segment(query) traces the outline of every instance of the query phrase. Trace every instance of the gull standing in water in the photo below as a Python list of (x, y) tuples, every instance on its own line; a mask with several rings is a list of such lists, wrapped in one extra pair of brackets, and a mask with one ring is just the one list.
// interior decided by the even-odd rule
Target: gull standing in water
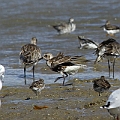
[(110, 21), (108, 19), (105, 24), (106, 25), (100, 26), (104, 28), (102, 29), (107, 32), (107, 36), (110, 35), (111, 36), (115, 36), (115, 32), (116, 33), (120, 32), (120, 27), (119, 27), (115, 25), (111, 25)]
[(120, 120), (120, 88), (116, 90), (111, 93), (106, 103), (106, 104), (99, 108), (106, 108), (110, 114), (115, 118), (113, 119)]
[(3, 65), (0, 65), (0, 91), (2, 88), (2, 81), (4, 77), (5, 69)]
[(72, 18), (70, 18), (68, 22), (69, 23), (61, 23), (57, 25), (53, 25), (53, 28), (56, 29), (59, 34), (71, 33), (71, 32), (75, 31), (76, 27), (76, 24), (72, 23), (74, 22), (74, 19)]
[(26, 78), (26, 67), (31, 67), (32, 65), (33, 69), (33, 79), (34, 77), (34, 72), (35, 66), (39, 61), (39, 60), (43, 59), (41, 57), (41, 52), (40, 48), (35, 44), (37, 44), (37, 40), (36, 37), (33, 37), (31, 40), (31, 44), (27, 44), (23, 46), (22, 47), (19, 55), (21, 63), (24, 65), (24, 78)]
[(114, 70), (115, 62), (116, 58), (120, 56), (120, 43), (119, 43), (114, 39), (111, 38), (107, 40), (100, 43), (96, 50), (96, 53), (97, 57), (95, 61), (95, 63), (99, 62), (100, 61), (104, 58), (107, 58), (108, 62), (109, 74), (109, 78), (110, 76), (110, 61), (113, 65), (113, 80), (114, 78)]
[(60, 79), (63, 78), (63, 85), (65, 85), (65, 78), (69, 76), (67, 75), (72, 75), (76, 73), (77, 73), (80, 68), (85, 68), (86, 66), (87, 65), (79, 64), (75, 64), (74, 62), (82, 56), (72, 56), (74, 57), (68, 56), (64, 56), (63, 53), (60, 52), (57, 56), (54, 57), (51, 53), (48, 53), (44, 54), (43, 59), (47, 60), (46, 61), (47, 66), (53, 71), (54, 71), (59, 73), (63, 76), (61, 77), (56, 78), (54, 82), (55, 82)]

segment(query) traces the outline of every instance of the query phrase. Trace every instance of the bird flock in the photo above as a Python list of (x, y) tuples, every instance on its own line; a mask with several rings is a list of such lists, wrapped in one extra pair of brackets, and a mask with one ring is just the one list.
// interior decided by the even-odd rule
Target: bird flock
[[(61, 85), (65, 86), (65, 78), (71, 75), (78, 73), (79, 68), (80, 69), (85, 69), (88, 67), (80, 61), (80, 64), (76, 63), (76, 61), (79, 61), (82, 56), (71, 56), (65, 55), (61, 52), (60, 52), (55, 56), (53, 56), (53, 54), (48, 52), (48, 53), (41, 54), (41, 50), (37, 45), (37, 39), (38, 38), (34, 37), (31, 39), (31, 43), (22, 46), (19, 55), (20, 62), (23, 64), (24, 72), (24, 77), (26, 80), (26, 70), (27, 68), (32, 66), (33, 74), (33, 80), (35, 77), (35, 67), (39, 61), (43, 59), (44, 60), (46, 61), (46, 65), (53, 71), (61, 74), (63, 76), (58, 77), (53, 81), (56, 82), (60, 79), (63, 79), (63, 84)], [(120, 54), (120, 43), (115, 40), (115, 34), (119, 32), (120, 32), (120, 27), (113, 25), (110, 24), (110, 21), (107, 20), (105, 24), (106, 25), (101, 26), (105, 32), (107, 32), (108, 39), (100, 43), (96, 43), (96, 42), (86, 38), (83, 37), (85, 36), (78, 36), (79, 43), (80, 45), (80, 49), (94, 49), (96, 57), (95, 64), (101, 61), (105, 58), (108, 60), (109, 78), (110, 76), (110, 63), (114, 64), (113, 65), (113, 74), (112, 76), (114, 80), (114, 70), (115, 62), (116, 58), (118, 58)], [(109, 97), (105, 105), (99, 108), (104, 108), (108, 109), (108, 112), (118, 120), (120, 120), (120, 89), (113, 91)], [(53, 25), (53, 29), (57, 30), (58, 34), (64, 34), (73, 32), (76, 29), (76, 25), (73, 18), (70, 18), (68, 22), (66, 23), (61, 23), (57, 25)], [(105, 81), (105, 76), (101, 76), (101, 78), (99, 79), (93, 80), (93, 89), (101, 95), (101, 93), (107, 90), (111, 87), (110, 83), (106, 80)], [(41, 91), (41, 90), (45, 88), (45, 84), (43, 79), (39, 79), (38, 81), (33, 81), (33, 82), (30, 87), (35, 93), (38, 96)], [(0, 74), (1, 78), (0, 83), (0, 91), (2, 88), (2, 79), (4, 76), (5, 69), (4, 66), (0, 65)]]

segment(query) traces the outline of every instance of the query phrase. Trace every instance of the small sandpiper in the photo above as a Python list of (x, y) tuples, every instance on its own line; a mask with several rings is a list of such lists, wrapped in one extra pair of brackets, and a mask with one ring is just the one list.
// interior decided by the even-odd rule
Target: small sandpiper
[(76, 73), (77, 73), (80, 68), (86, 68), (86, 65), (80, 64), (75, 64), (74, 62), (82, 56), (72, 56), (74, 57), (68, 56), (64, 56), (63, 53), (60, 52), (57, 56), (54, 57), (51, 53), (48, 53), (44, 54), (43, 59), (47, 60), (46, 61), (47, 66), (53, 71), (54, 71), (59, 73), (63, 76), (61, 77), (56, 78), (54, 82), (55, 82), (60, 79), (63, 78), (63, 85), (65, 85), (65, 78), (69, 76), (67, 75), (72, 75)]
[(115, 118), (113, 119), (120, 120), (120, 88), (116, 90), (111, 93), (106, 103), (106, 104), (99, 108), (106, 108), (110, 114), (111, 115)]
[(96, 49), (98, 45), (97, 43), (89, 39), (84, 38), (84, 36), (78, 36), (79, 43), (80, 45), (80, 49)]
[(43, 79), (39, 79), (38, 81), (34, 81), (29, 88), (33, 90), (33, 93), (34, 91), (37, 97), (40, 93), (41, 95), (41, 89), (42, 91), (45, 87), (45, 84)]
[(68, 22), (69, 23), (61, 23), (57, 25), (53, 25), (53, 28), (56, 29), (59, 34), (71, 33), (71, 32), (75, 31), (76, 27), (76, 24), (72, 23), (74, 22), (74, 19), (72, 18), (70, 18)]
[(111, 25), (110, 21), (108, 19), (105, 24), (106, 25), (100, 26), (104, 28), (102, 29), (107, 32), (107, 37), (109, 34), (112, 38), (112, 36), (115, 37), (115, 33), (116, 33), (120, 32), (120, 27), (119, 27), (115, 25)]
[(103, 77), (102, 75), (100, 79), (96, 79), (92, 82), (95, 83), (93, 85), (93, 89), (97, 92), (99, 93), (99, 97), (101, 92), (102, 93), (107, 90), (111, 87), (110, 83), (106, 80), (105, 79), (104, 75)]

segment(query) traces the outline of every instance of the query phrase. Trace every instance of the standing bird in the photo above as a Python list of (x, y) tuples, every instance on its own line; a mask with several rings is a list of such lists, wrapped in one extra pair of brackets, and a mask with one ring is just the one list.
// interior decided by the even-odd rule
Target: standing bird
[(34, 91), (37, 97), (39, 94), (40, 92), (41, 94), (41, 89), (42, 91), (45, 87), (45, 84), (43, 79), (39, 79), (39, 81), (34, 81), (29, 88), (32, 89), (33, 93)]
[(101, 92), (102, 93), (107, 90), (111, 87), (110, 83), (106, 80), (105, 79), (104, 75), (103, 77), (102, 75), (100, 79), (96, 79), (92, 82), (95, 83), (93, 85), (93, 89), (97, 92), (99, 92), (99, 97)]
[(85, 39), (84, 36), (78, 36), (79, 43), (80, 45), (80, 49), (96, 49), (98, 45), (97, 43), (89, 39)]
[(104, 28), (102, 29), (107, 32), (107, 36), (109, 35), (112, 36), (116, 36), (113, 34), (120, 32), (120, 27), (119, 27), (115, 25), (111, 25), (109, 20), (107, 20), (105, 24), (106, 25), (100, 26)]
[(57, 25), (53, 25), (53, 28), (57, 30), (59, 34), (71, 33), (71, 32), (75, 31), (76, 27), (76, 24), (72, 23), (74, 22), (74, 19), (72, 18), (70, 18), (68, 23), (61, 23)]
[(120, 88), (116, 90), (111, 93), (105, 105), (99, 108), (106, 108), (110, 114), (115, 118), (113, 119), (120, 120)]
[(0, 65), (0, 91), (2, 88), (2, 81), (4, 77), (5, 69), (3, 65)]
[(87, 65), (79, 64), (75, 64), (74, 62), (82, 56), (72, 56), (74, 57), (68, 56), (64, 56), (63, 53), (60, 52), (57, 56), (54, 57), (51, 53), (44, 54), (43, 59), (47, 60), (46, 61), (47, 66), (53, 71), (54, 71), (59, 73), (63, 76), (61, 77), (56, 78), (54, 82), (55, 82), (60, 79), (63, 78), (63, 85), (65, 85), (65, 78), (69, 76), (67, 75), (72, 75), (76, 73), (77, 73), (80, 68), (85, 68), (86, 66)]
[(111, 38), (107, 40), (102, 42), (103, 43), (100, 43), (98, 47), (95, 52), (96, 52), (97, 57), (95, 61), (95, 63), (100, 61), (104, 58), (107, 58), (108, 62), (109, 76), (110, 78), (110, 61), (113, 65), (113, 80), (114, 78), (114, 70), (115, 62), (116, 58), (120, 56), (120, 44), (114, 39)]
[(31, 40), (31, 44), (27, 44), (23, 46), (22, 47), (19, 55), (21, 63), (24, 65), (24, 78), (26, 78), (26, 67), (30, 67), (33, 66), (33, 79), (34, 77), (34, 72), (35, 66), (39, 61), (39, 60), (43, 59), (41, 57), (41, 52), (40, 48), (35, 44), (37, 44), (37, 40), (36, 37), (33, 37)]

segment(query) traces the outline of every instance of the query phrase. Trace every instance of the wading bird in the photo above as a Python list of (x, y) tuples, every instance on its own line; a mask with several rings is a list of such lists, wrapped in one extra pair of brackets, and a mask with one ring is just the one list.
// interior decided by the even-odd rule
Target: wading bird
[(101, 61), (103, 58), (107, 58), (108, 62), (109, 76), (110, 78), (110, 61), (113, 65), (113, 79), (114, 77), (114, 70), (115, 62), (116, 58), (120, 56), (120, 44), (114, 39), (111, 38), (107, 40), (100, 43), (97, 48), (95, 52), (97, 56), (96, 61), (95, 59), (95, 63)]
[(114, 34), (120, 32), (120, 27), (119, 27), (115, 25), (111, 25), (110, 21), (108, 19), (105, 24), (106, 25), (101, 26), (106, 33), (107, 31), (107, 37), (109, 35), (114, 37), (116, 35)]
[(37, 44), (37, 40), (36, 37), (33, 37), (31, 40), (31, 44), (27, 44), (23, 46), (22, 47), (19, 55), (21, 63), (24, 65), (24, 78), (26, 78), (26, 67), (31, 67), (32, 65), (33, 69), (33, 79), (34, 77), (34, 72), (35, 66), (39, 61), (39, 60), (43, 59), (41, 57), (41, 52), (40, 48), (35, 44)]
[(77, 73), (80, 68), (85, 68), (86, 66), (87, 65), (79, 64), (75, 64), (74, 62), (82, 56), (72, 56), (74, 57), (68, 56), (64, 56), (63, 53), (60, 52), (57, 56), (54, 57), (51, 53), (48, 53), (44, 54), (43, 59), (47, 60), (46, 61), (47, 66), (53, 71), (54, 71), (59, 73), (63, 76), (61, 77), (56, 78), (54, 82), (55, 82), (60, 79), (63, 78), (63, 85), (65, 85), (65, 78), (69, 76), (67, 75), (72, 75), (76, 73)]
[(74, 22), (74, 19), (72, 18), (70, 18), (68, 22), (69, 23), (61, 23), (57, 25), (53, 25), (53, 28), (56, 29), (59, 34), (71, 33), (71, 32), (75, 31), (76, 27), (76, 24), (72, 23)]

